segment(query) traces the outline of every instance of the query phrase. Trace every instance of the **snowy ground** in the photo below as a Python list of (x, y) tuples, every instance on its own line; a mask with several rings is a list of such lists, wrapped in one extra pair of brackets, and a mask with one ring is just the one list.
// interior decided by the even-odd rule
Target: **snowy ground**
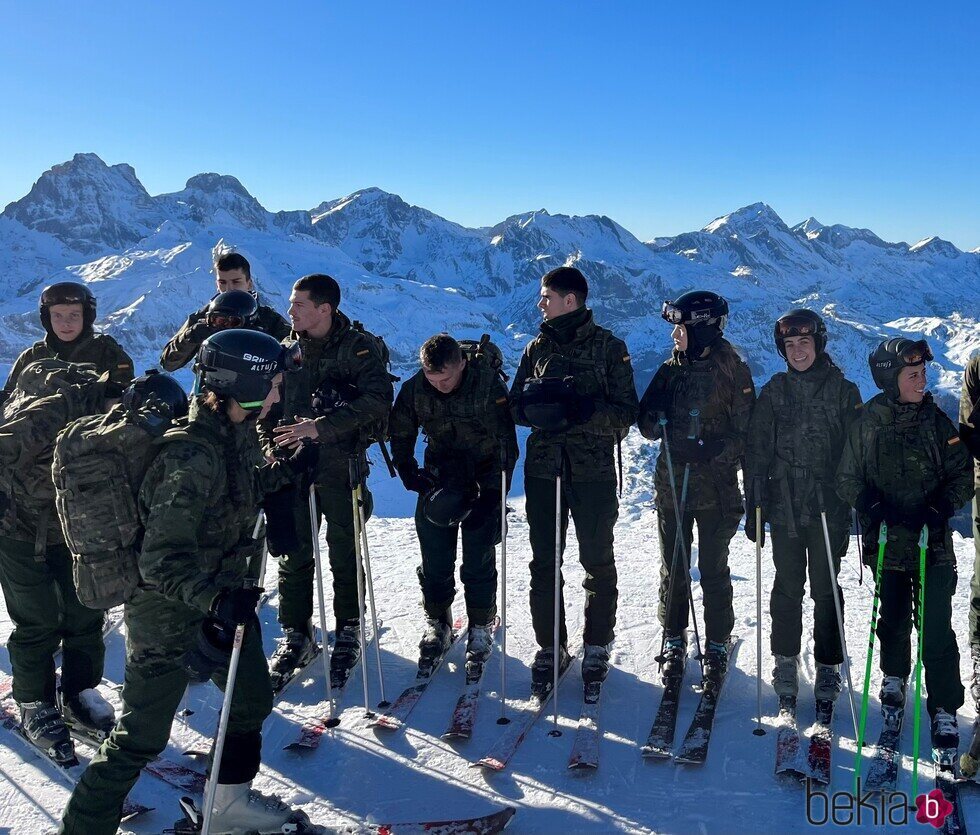
[[(641, 759), (640, 752), (660, 696), (655, 660), (662, 636), (656, 621), (655, 584), (659, 562), (652, 502), (638, 487), (636, 457), (631, 461), (628, 496), (616, 530), (620, 601), (614, 665), (603, 695), (601, 761), (598, 772), (584, 776), (565, 769), (580, 705), (581, 678), (574, 670), (561, 687), (561, 737), (549, 737), (550, 721), (539, 720), (506, 772), (491, 776), (469, 767), (496, 738), (501, 707), (499, 656), (496, 652), (484, 679), (484, 695), (472, 740), (454, 745), (440, 739), (462, 681), (462, 647), (458, 646), (409, 720), (406, 731), (388, 736), (366, 727), (359, 672), (347, 686), (341, 727), (308, 756), (282, 751), (322, 696), (322, 678), (316, 674), (289, 690), (266, 724), (261, 789), (276, 791), (305, 808), (316, 822), (340, 826), (365, 818), (391, 822), (481, 815), (506, 802), (519, 810), (508, 832), (646, 831), (673, 832), (787, 831), (806, 826), (805, 792), (798, 786), (778, 783), (772, 777), (775, 697), (764, 681), (765, 736), (754, 736), (756, 701), (755, 551), (740, 532), (734, 541), (731, 562), (735, 594), (736, 630), (743, 640), (720, 705), (708, 762), (701, 768)], [(369, 524), (373, 573), (383, 626), (381, 643), (386, 692), (391, 699), (412, 680), (422, 619), (415, 570), (419, 552), (410, 518), (383, 518)], [(0, 833), (41, 833), (57, 819), (69, 793), (56, 772), (39, 759), (24, 759), (19, 748), (0, 746)], [(512, 715), (529, 690), (529, 662), (535, 651), (527, 606), (529, 548), (521, 498), (513, 504), (509, 542), (507, 712)], [(868, 578), (859, 586), (854, 542), (841, 570), (847, 605), (848, 638), (856, 688), (862, 685), (871, 593)], [(189, 691), (190, 718), (175, 721), (171, 755), (180, 758), (180, 745), (199, 745), (214, 731), (218, 692), (208, 684)], [(132, 796), (157, 810), (123, 828), (123, 832), (158, 833), (178, 817), (177, 791), (144, 774)], [(833, 789), (844, 792), (852, 785), (854, 739), (844, 696), (834, 721), (839, 740), (834, 753)], [(581, 642), (583, 574), (573, 542), (566, 557), (569, 627), (573, 650)], [(961, 577), (954, 605), (956, 631), (964, 648), (973, 544), (955, 535)], [(123, 638), (118, 634), (109, 639), (108, 681), (122, 681)], [(274, 595), (263, 610), (266, 644), (271, 651), (277, 631)], [(677, 733), (679, 741), (695, 708), (696, 694), (684, 691)], [(812, 689), (801, 689), (801, 727), (812, 719)], [(980, 812), (980, 793), (968, 788), (963, 793), (967, 816)], [(368, 669), (372, 705), (380, 699), (373, 649)], [(968, 734), (974, 711), (968, 705), (960, 715), (961, 734)], [(766, 546), (762, 584), (767, 591), (773, 578)], [(766, 614), (763, 673), (769, 679), (768, 618)], [(873, 697), (869, 739), (877, 738), (877, 701)], [(10, 633), (5, 611), (0, 610), (0, 640)], [(908, 760), (898, 788), (908, 790), (910, 767)], [(911, 721), (907, 721), (903, 748), (911, 750)], [(813, 658), (805, 649), (805, 668), (812, 682)], [(0, 651), (0, 670), (10, 672), (6, 650)], [(968, 652), (960, 663), (964, 681), (968, 681)], [(928, 734), (923, 721), (922, 751), (928, 756)], [(876, 694), (879, 676), (876, 669), (871, 693)], [(267, 580), (273, 588), (275, 565)]]

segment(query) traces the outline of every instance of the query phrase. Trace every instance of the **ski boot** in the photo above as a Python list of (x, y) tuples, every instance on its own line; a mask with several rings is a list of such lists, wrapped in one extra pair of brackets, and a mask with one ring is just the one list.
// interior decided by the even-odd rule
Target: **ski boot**
[(775, 654), (774, 659), (775, 665), (772, 672), (772, 685), (781, 705), (784, 697), (792, 699), (794, 716), (799, 687), (799, 675), (800, 659), (799, 655), (787, 656)]
[[(250, 782), (239, 784), (217, 784), (210, 829), (212, 835), (242, 835), (254, 833), (261, 835), (280, 835), (284, 833), (299, 833), (320, 831), (310, 821), (305, 812), (290, 807), (276, 795), (267, 796), (252, 788)], [(176, 833), (189, 832), (200, 832), (203, 826), (204, 814), (189, 798), (181, 798), (181, 806), (186, 820), (178, 822), (174, 829)]]
[(582, 664), (582, 674), (584, 683), (603, 682), (608, 675), (610, 654), (608, 645), (596, 645), (586, 643), (584, 649), (584, 654)]
[(65, 722), (69, 729), (83, 734), (100, 743), (105, 740), (115, 726), (116, 718), (113, 706), (93, 687), (80, 692), (77, 696), (65, 698), (63, 694), (59, 693), (61, 711)]
[(296, 671), (308, 665), (317, 653), (317, 647), (312, 638), (312, 624), (303, 629), (284, 628), (282, 636), (270, 659), (270, 677), (274, 691), (279, 691), (292, 677)]
[(729, 652), (729, 646), (727, 640), (723, 642), (708, 641), (703, 662), (703, 679), (702, 683), (703, 689), (711, 688), (718, 689), (728, 670)]
[(353, 669), (360, 659), (361, 654), (360, 639), (360, 628), (359, 619), (338, 619), (336, 625), (334, 648), (330, 660), (330, 672), (332, 688), (341, 690), (345, 687)]
[(21, 717), (22, 731), (27, 739), (59, 765), (71, 766), (77, 763), (72, 738), (63, 717), (54, 704), (44, 701), (19, 703)]
[(843, 684), (838, 665), (832, 665), (817, 663), (816, 668), (816, 680), (814, 688), (815, 697), (817, 701), (828, 701), (835, 703), (842, 690)]
[(793, 695), (778, 695), (778, 715), (784, 720), (796, 717), (797, 707), (797, 696)]
[(465, 670), (467, 682), (476, 681), (481, 678), (484, 666), (492, 651), (494, 627), (492, 623), (484, 625), (471, 625), (468, 630), (467, 638)]
[[(531, 693), (532, 697), (542, 701), (550, 695), (554, 684), (554, 657), (555, 653), (553, 647), (542, 648), (537, 652), (531, 667)], [(571, 662), (571, 657), (563, 644), (559, 651), (559, 678), (565, 671)]]
[(903, 718), (906, 696), (906, 680), (898, 676), (884, 676), (879, 696), (884, 726), (891, 730), (897, 728)]
[(442, 658), (452, 645), (453, 637), (452, 627), (447, 619), (443, 617), (428, 617), (426, 629), (419, 644), (420, 655), (418, 665), (418, 676), (425, 677), (431, 675)]
[(940, 765), (951, 766), (956, 761), (959, 742), (959, 736), (957, 720), (955, 715), (948, 712), (942, 708), (938, 708), (932, 719), (931, 734), (933, 753), (933, 761)]
[(661, 676), (664, 683), (670, 679), (683, 677), (687, 659), (687, 639), (686, 630), (676, 634), (667, 634), (662, 655), (657, 660), (661, 662)]

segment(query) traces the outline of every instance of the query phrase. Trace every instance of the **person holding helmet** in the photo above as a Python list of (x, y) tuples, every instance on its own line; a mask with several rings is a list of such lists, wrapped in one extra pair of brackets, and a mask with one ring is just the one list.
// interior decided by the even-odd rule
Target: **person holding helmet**
[[(687, 629), (689, 612), (689, 573), (685, 558), (690, 556), (695, 521), (698, 528), (698, 565), (703, 596), (707, 646), (702, 664), (705, 684), (718, 683), (727, 672), (729, 641), (734, 624), (733, 593), (728, 561), (729, 545), (744, 512), (737, 477), (755, 394), (750, 369), (723, 335), (730, 311), (726, 300), (712, 291), (693, 290), (663, 304), (662, 316), (672, 327), (673, 350), (669, 359), (659, 368), (640, 401), (639, 429), (648, 440), (664, 439), (655, 470), (661, 558), (659, 619), (663, 627), (662, 674), (665, 680), (683, 675), (687, 654)], [(682, 519), (675, 518), (673, 497), (677, 497)], [(664, 450), (668, 445), (672, 455), (672, 470)]]
[[(497, 576), (494, 548), (500, 542), (501, 469), (502, 453), (508, 484), (519, 454), (506, 388), (500, 374), (488, 363), (464, 357), (460, 344), (444, 332), (429, 338), (420, 348), (421, 371), (404, 383), (395, 401), (389, 424), (393, 462), (406, 489), (419, 493), (415, 519), (422, 559), (418, 572), (427, 624), (420, 646), (420, 669), (430, 668), (449, 649), (452, 639), (451, 605), (455, 596), (454, 578), (457, 542), (461, 532), (463, 553), (461, 575), (465, 594), (468, 625), (467, 666), (483, 665), (490, 654), (496, 607)], [(425, 467), (420, 469), (414, 453), (419, 430), (426, 436)]]
[(227, 328), (244, 328), (262, 331), (281, 341), (289, 337), (290, 329), (285, 319), (273, 309), (259, 303), (248, 260), (239, 253), (227, 252), (216, 258), (213, 266), (217, 293), (210, 302), (190, 315), (161, 353), (160, 364), (167, 371), (173, 372), (187, 365), (195, 356), (201, 344), (207, 337)]
[[(911, 634), (921, 581), (925, 583), (924, 619), (920, 633), (934, 748), (957, 748), (959, 740), (955, 713), (963, 705), (964, 691), (959, 673), (959, 652), (951, 621), (951, 604), (957, 578), (950, 526), (952, 515), (973, 496), (970, 455), (956, 428), (927, 391), (927, 364), (934, 358), (926, 341), (895, 337), (881, 343), (869, 356), (871, 372), (880, 393), (865, 404), (861, 417), (850, 429), (836, 475), (838, 495), (858, 510), (863, 527), (863, 554), (865, 563), (877, 574), (879, 529), (882, 522), (888, 527), (881, 575), (875, 577), (881, 599), (877, 632), (881, 644), (880, 665), (883, 675), (880, 699), (882, 706), (903, 709), (911, 663)], [(920, 578), (920, 536), (924, 527), (928, 530), (925, 576)]]
[[(827, 329), (820, 315), (808, 309), (793, 309), (775, 321), (773, 339), (788, 368), (776, 374), (762, 387), (749, 424), (745, 468), (746, 517), (745, 532), (750, 541), (764, 543), (765, 530), (756, 530), (755, 507), (762, 507), (762, 521), (770, 524), (775, 577), (770, 602), (772, 652), (774, 657), (773, 686), (781, 706), (794, 713), (798, 696), (804, 585), (809, 573), (811, 598), (814, 602), (814, 657), (816, 664), (815, 696), (819, 713), (831, 709), (843, 686), (839, 667), (844, 660), (833, 597), (837, 595), (843, 613), (843, 596), (836, 579), (849, 542), (850, 510), (836, 495), (835, 474), (850, 426), (859, 417), (863, 402), (856, 384), (846, 379), (826, 351)], [(831, 577), (821, 514), (825, 513), (835, 573)]]
[(47, 336), (21, 353), (14, 363), (0, 397), (0, 403), (12, 393), (23, 370), (27, 365), (38, 360), (51, 357), (74, 363), (87, 363), (93, 365), (98, 373), (109, 373), (110, 389), (120, 392), (133, 380), (133, 361), (112, 336), (94, 332), (97, 306), (95, 297), (86, 285), (78, 282), (60, 282), (48, 286), (42, 291), (39, 301), (39, 316)]
[(143, 768), (165, 748), (174, 716), (190, 679), (201, 677), (202, 667), (220, 689), (225, 687), (231, 648), (226, 644), (213, 645), (214, 636), (233, 634), (238, 623), (246, 624), (221, 763), (211, 763), (209, 780), (217, 780), (212, 832), (277, 832), (290, 820), (308, 820), (275, 797), (264, 797), (250, 788), (260, 766), (262, 725), (272, 709), (272, 693), (256, 610), (261, 589), (242, 584), (247, 573), (244, 547), (250, 540), (259, 504), (257, 481), (246, 453), (253, 424), (278, 401), (287, 350), (272, 337), (257, 331), (230, 329), (211, 336), (202, 343), (195, 366), (201, 392), (190, 401), (189, 414), (168, 430), (139, 490), (138, 509), (144, 532), (138, 560), (143, 583), (126, 605), (127, 651), (122, 717), (80, 779), (66, 807), (59, 832), (74, 835), (109, 835), (117, 831), (124, 801)]
[[(511, 402), (516, 424), (532, 427), (527, 443), (525, 469), (526, 508), (532, 549), (530, 603), (534, 633), (540, 648), (531, 666), (533, 696), (544, 699), (552, 690), (556, 662), (561, 672), (569, 665), (563, 600), (555, 598), (556, 564), (563, 555), (569, 515), (574, 519), (580, 560), (586, 571), (583, 676), (587, 684), (605, 680), (615, 628), (618, 597), (613, 531), (618, 515), (614, 450), (636, 420), (638, 406), (630, 357), (624, 342), (594, 322), (593, 311), (586, 306), (589, 289), (585, 276), (576, 267), (559, 267), (542, 276), (538, 306), (543, 318), (538, 335), (526, 346), (511, 388)], [(555, 647), (554, 626), (557, 611), (559, 637)], [(560, 527), (560, 541), (556, 547), (556, 520)], [(558, 501), (556, 478), (562, 491)]]

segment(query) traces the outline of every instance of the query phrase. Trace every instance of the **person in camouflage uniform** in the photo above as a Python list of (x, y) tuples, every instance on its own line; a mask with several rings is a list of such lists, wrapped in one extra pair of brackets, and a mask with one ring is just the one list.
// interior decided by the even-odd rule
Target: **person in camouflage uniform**
[[(746, 502), (745, 532), (750, 541), (764, 543), (765, 531), (756, 530), (755, 507), (762, 507), (762, 521), (770, 523), (775, 579), (770, 599), (771, 649), (775, 659), (772, 684), (779, 699), (794, 708), (798, 693), (804, 585), (809, 572), (811, 597), (814, 602), (814, 655), (816, 663), (815, 699), (835, 701), (843, 685), (839, 670), (843, 657), (834, 601), (837, 594), (843, 613), (843, 596), (836, 580), (849, 542), (850, 508), (835, 494), (836, 469), (849, 428), (859, 416), (862, 403), (857, 385), (847, 380), (826, 351), (826, 325), (814, 311), (795, 309), (776, 320), (773, 339), (787, 366), (762, 387), (748, 429), (745, 470)], [(831, 577), (820, 512), (825, 512), (834, 568)]]
[(72, 558), (65, 543), (56, 508), (51, 469), (56, 436), (67, 424), (80, 417), (104, 411), (107, 406), (108, 373), (98, 377), (92, 366), (72, 364), (49, 358), (28, 364), (19, 375), (17, 386), (3, 407), (0, 428), (0, 584), (14, 628), (7, 644), (13, 673), (13, 696), (20, 706), (25, 731), (29, 739), (59, 761), (71, 761), (74, 750), (63, 718), (56, 705), (55, 651), (63, 646), (61, 681), (64, 709), (84, 724), (97, 729), (113, 712), (94, 689), (102, 680), (105, 649), (101, 633), (105, 612), (84, 607), (78, 600), (72, 577)]
[(284, 350), (271, 336), (253, 331), (227, 330), (208, 339), (201, 347), (198, 363), (202, 393), (191, 400), (189, 415), (177, 421), (160, 442), (160, 451), (148, 469), (139, 492), (138, 511), (144, 532), (138, 561), (143, 585), (125, 605), (127, 642), (122, 714), (117, 724), (80, 779), (64, 811), (59, 832), (68, 835), (108, 835), (117, 831), (124, 801), (143, 768), (166, 748), (173, 719), (192, 674), (200, 676), (201, 666), (219, 688), (225, 688), (231, 645), (210, 645), (211, 635), (233, 633), (237, 624), (246, 624), (222, 757), (218, 766), (213, 831), (275, 831), (295, 814), (279, 800), (260, 795), (249, 787), (260, 766), (262, 725), (274, 705), (256, 609), (261, 589), (243, 584), (247, 569), (243, 549), (250, 540), (260, 500), (256, 471), (246, 457), (253, 421), (278, 401)]
[(662, 317), (672, 325), (673, 354), (658, 370), (640, 401), (639, 429), (651, 441), (664, 437), (664, 416), (675, 478), (672, 484), (662, 443), (655, 473), (661, 557), (659, 619), (664, 628), (663, 677), (683, 675), (687, 642), (689, 571), (682, 556), (674, 561), (678, 527), (671, 492), (675, 492), (680, 508), (685, 467), (691, 467), (680, 527), (684, 545), (679, 554), (690, 555), (695, 521), (698, 527), (698, 565), (703, 596), (707, 648), (703, 662), (705, 680), (719, 679), (727, 670), (728, 641), (734, 624), (733, 593), (728, 559), (729, 545), (744, 512), (737, 477), (756, 391), (748, 367), (722, 335), (728, 319), (728, 303), (710, 291), (691, 291), (664, 305)]
[[(202, 342), (221, 329), (209, 320), (210, 302), (198, 310), (190, 314), (185, 322), (163, 349), (160, 360), (161, 367), (171, 372), (181, 369), (194, 358)], [(215, 262), (216, 290), (218, 294), (236, 290), (244, 291), (258, 298), (251, 275), (250, 264), (244, 256), (234, 252), (221, 255)], [(254, 322), (232, 327), (248, 327), (268, 334), (280, 341), (289, 337), (290, 328), (285, 319), (271, 307), (257, 303), (257, 309)]]
[(39, 305), (40, 320), (46, 332), (45, 338), (24, 351), (16, 359), (0, 396), (0, 404), (12, 393), (24, 368), (31, 363), (46, 358), (55, 358), (74, 363), (92, 364), (99, 373), (109, 373), (110, 387), (118, 394), (133, 380), (133, 360), (111, 336), (94, 332), (93, 328), (97, 310), (96, 299), (86, 285), (74, 282), (60, 282), (45, 288), (40, 296)]
[[(608, 672), (609, 648), (613, 640), (618, 596), (612, 531), (619, 514), (614, 450), (636, 420), (638, 406), (629, 354), (624, 342), (594, 322), (593, 313), (586, 305), (589, 284), (578, 268), (560, 267), (542, 276), (538, 306), (543, 316), (539, 334), (526, 346), (511, 388), (512, 411), (517, 424), (533, 427), (526, 446), (525, 477), (526, 507), (532, 553), (530, 603), (534, 633), (540, 648), (532, 665), (532, 691), (542, 697), (551, 691), (554, 665), (555, 559), (555, 515), (560, 515), (562, 553), (569, 512), (575, 524), (580, 560), (587, 574), (583, 583), (586, 593), (583, 673), (587, 680), (602, 680)], [(559, 666), (567, 666), (568, 658), (563, 599), (557, 602), (560, 617)], [(561, 508), (556, 510), (555, 478), (560, 471), (562, 483)]]
[(872, 374), (881, 392), (865, 404), (861, 417), (850, 429), (836, 476), (838, 495), (858, 510), (863, 527), (863, 558), (876, 574), (880, 523), (888, 525), (883, 570), (877, 578), (881, 608), (876, 632), (881, 644), (880, 666), (884, 677), (880, 697), (883, 706), (903, 707), (911, 661), (911, 636), (914, 606), (919, 594), (919, 537), (924, 526), (929, 530), (926, 556), (924, 618), (920, 636), (934, 748), (955, 748), (958, 743), (955, 714), (963, 702), (963, 688), (959, 675), (959, 652), (951, 621), (951, 604), (957, 577), (949, 520), (973, 493), (969, 453), (950, 420), (935, 403), (926, 386), (926, 363), (933, 358), (926, 342), (899, 338), (884, 341), (869, 357)]
[[(441, 657), (451, 644), (451, 605), (456, 593), (454, 579), (457, 539), (461, 530), (463, 554), (461, 577), (465, 592), (468, 626), (467, 663), (483, 663), (490, 654), (496, 605), (497, 577), (494, 547), (500, 542), (501, 466), (503, 462), (508, 485), (518, 457), (516, 434), (509, 408), (508, 393), (500, 374), (486, 361), (465, 359), (459, 343), (447, 334), (439, 334), (426, 341), (420, 349), (421, 370), (401, 386), (392, 411), (389, 425), (393, 462), (406, 489), (419, 493), (415, 519), (422, 559), (418, 572), (428, 624), (420, 646), (423, 659)], [(419, 430), (426, 436), (425, 467), (420, 469), (414, 453)], [(429, 498), (433, 503), (454, 502), (445, 519), (429, 511)]]
[(972, 513), (972, 525), (975, 553), (973, 576), (971, 583), (971, 601), (969, 617), (969, 636), (973, 668), (971, 692), (976, 705), (980, 706), (980, 353), (970, 359), (965, 368), (959, 410), (959, 434), (974, 461), (974, 494), (971, 505)]
[[(318, 511), (326, 522), (329, 562), (333, 577), (333, 608), (337, 624), (331, 668), (343, 677), (359, 657), (359, 624), (354, 523), (349, 468), (352, 459), (364, 461), (365, 451), (389, 415), (393, 397), (392, 382), (376, 339), (354, 327), (350, 319), (340, 311), (340, 288), (332, 277), (316, 273), (297, 280), (292, 291), (289, 314), (304, 357), (302, 369), (287, 380), (282, 408), (259, 423), (260, 436), (267, 459), (292, 452), (311, 442), (320, 453), (313, 473)], [(270, 661), (274, 680), (307, 662), (314, 651), (312, 626), (314, 565), (308, 497), (304, 485), (296, 485), (288, 504), (293, 513), (293, 524), (284, 547), (269, 528), (270, 551), (279, 557), (279, 619), (285, 637)], [(366, 484), (362, 487), (366, 514), (369, 518), (372, 498)], [(267, 507), (267, 517), (271, 525), (276, 515)]]

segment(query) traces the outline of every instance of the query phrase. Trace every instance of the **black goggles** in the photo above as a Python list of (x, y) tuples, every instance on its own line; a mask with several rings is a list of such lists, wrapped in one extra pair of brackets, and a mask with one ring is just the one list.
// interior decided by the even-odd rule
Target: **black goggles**
[(800, 336), (815, 336), (817, 331), (816, 323), (810, 319), (802, 317), (787, 317), (777, 322), (777, 332), (779, 337), (784, 338)]
[(207, 316), (207, 324), (211, 327), (219, 330), (244, 328), (246, 324), (245, 318), (239, 315), (222, 313), (223, 312), (210, 312)]
[(906, 366), (913, 366), (922, 365), (935, 359), (930, 348), (925, 340), (918, 340), (901, 351), (899, 355), (901, 359)]
[(684, 311), (676, 306), (670, 301), (664, 301), (662, 307), (662, 318), (671, 324), (676, 325), (681, 324), (684, 319)]

